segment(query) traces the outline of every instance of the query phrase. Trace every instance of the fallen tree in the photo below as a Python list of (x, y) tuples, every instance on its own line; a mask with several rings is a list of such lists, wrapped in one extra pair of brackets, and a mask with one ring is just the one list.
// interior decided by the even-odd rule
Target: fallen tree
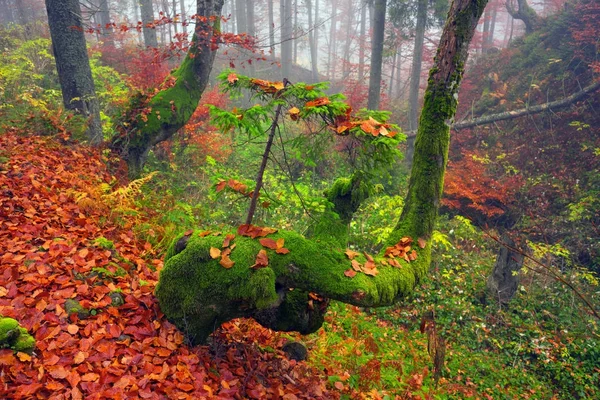
[(358, 176), (337, 180), (329, 191), (328, 198), (333, 207), (323, 215), (310, 239), (290, 231), (276, 231), (244, 224), (235, 233), (216, 235), (210, 232), (191, 231), (174, 242), (166, 255), (156, 292), (162, 310), (168, 318), (184, 331), (193, 343), (204, 343), (209, 334), (222, 323), (235, 317), (251, 317), (268, 327), (280, 330), (294, 330), (304, 333), (313, 332), (321, 326), (329, 298), (361, 306), (379, 306), (388, 305), (409, 294), (427, 272), (431, 257), (430, 237), (437, 217), (448, 153), (450, 123), (455, 114), (460, 83), (468, 53), (468, 46), (487, 0), (456, 0), (452, 3), (430, 75), (416, 139), (414, 159), (405, 207), (384, 251), (375, 256), (345, 251), (344, 227), (364, 198)]

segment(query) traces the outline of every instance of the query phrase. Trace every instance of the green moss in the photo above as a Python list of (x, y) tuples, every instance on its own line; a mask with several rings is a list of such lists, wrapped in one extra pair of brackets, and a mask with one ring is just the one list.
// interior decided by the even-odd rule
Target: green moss
[(79, 318), (82, 319), (89, 317), (90, 313), (91, 312), (82, 306), (80, 304), (77, 300), (71, 299), (67, 299), (64, 304), (65, 311), (66, 311), (68, 315), (72, 314), (77, 313)]
[[(346, 277), (343, 272), (352, 267), (343, 250), (327, 242), (307, 239), (295, 232), (280, 231), (270, 236), (274, 239), (283, 238), (285, 246), (291, 253), (282, 255), (268, 249), (269, 267), (256, 270), (251, 269), (259, 250), (263, 249), (258, 239), (236, 236), (233, 242), (237, 245), (229, 257), (236, 263), (229, 269), (222, 267), (217, 259), (212, 259), (209, 252), (211, 247), (220, 248), (224, 237), (211, 235), (201, 238), (196, 231), (190, 235), (186, 247), (179, 252), (170, 249), (171, 257), (166, 260), (156, 289), (156, 293), (161, 309), (170, 320), (190, 337), (194, 343), (203, 343), (208, 335), (223, 322), (238, 317), (253, 317), (270, 327), (282, 330), (314, 331), (321, 325), (324, 311), (314, 310), (308, 311), (308, 291), (318, 293), (326, 297), (362, 306), (392, 305), (397, 299), (411, 293), (415, 284), (426, 272), (429, 261), (430, 247), (419, 251), (419, 259), (401, 268), (380, 265), (378, 276), (373, 277), (360, 273), (353, 278)], [(176, 246), (179, 240), (175, 240), (172, 247)]]
[(0, 317), (0, 348), (9, 348), (16, 351), (31, 353), (35, 347), (35, 340), (28, 332), (25, 328), (21, 327), (15, 319), (11, 318)]
[(93, 241), (93, 245), (100, 248), (107, 250), (111, 250), (115, 248), (114, 246), (114, 242), (105, 238), (101, 236), (97, 238)]

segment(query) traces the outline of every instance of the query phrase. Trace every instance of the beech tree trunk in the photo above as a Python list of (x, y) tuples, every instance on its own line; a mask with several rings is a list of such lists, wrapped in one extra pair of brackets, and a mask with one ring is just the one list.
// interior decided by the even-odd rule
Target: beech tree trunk
[[(379, 264), (379, 274), (373, 277), (360, 272), (350, 279), (344, 273), (353, 267), (345, 254), (345, 226), (366, 196), (361, 196), (360, 181), (356, 174), (352, 179), (339, 179), (326, 195), (335, 208), (323, 216), (318, 229), (314, 230), (315, 240), (308, 239), (295, 232), (279, 231), (270, 235), (274, 240), (283, 239), (289, 254), (268, 253), (268, 266), (255, 270), (251, 268), (259, 251), (264, 249), (258, 240), (238, 235), (233, 238), (236, 246), (229, 256), (236, 263), (229, 269), (222, 267), (218, 260), (211, 257), (211, 247), (222, 248), (224, 238), (214, 235), (202, 236), (197, 232), (180, 237), (168, 250), (155, 293), (164, 314), (196, 344), (203, 343), (215, 327), (228, 320), (242, 316), (253, 317), (263, 325), (278, 330), (294, 330), (304, 333), (314, 332), (321, 326), (329, 298), (360, 306), (380, 306), (389, 305), (410, 294), (428, 271), (431, 259), (431, 237), (437, 217), (448, 153), (450, 124), (455, 114), (459, 88), (468, 55), (468, 46), (487, 0), (454, 0), (450, 8), (449, 17), (443, 31), (425, 95), (415, 146), (414, 162), (403, 212), (387, 243), (393, 246), (407, 236), (424, 246), (414, 246), (417, 256), (411, 263), (402, 260), (401, 268)], [(384, 252), (374, 258), (381, 261)]]
[(156, 30), (154, 26), (154, 13), (153, 9), (152, 0), (139, 0), (142, 24), (142, 28), (145, 46), (154, 48), (158, 47), (158, 42), (157, 37)]
[(311, 64), (312, 78), (314, 82), (317, 82), (318, 80), (317, 50), (315, 40), (317, 33), (316, 25), (313, 20), (312, 0), (306, 0), (306, 4), (308, 16), (309, 36), (309, 44), (311, 59)]
[(81, 11), (78, 0), (45, 0), (55, 60), (65, 108), (73, 110), (88, 119), (87, 137), (91, 144), (97, 145), (103, 140), (99, 108), (99, 104), (96, 95), (90, 67), (85, 38), (82, 26)]
[(269, 32), (269, 41), (271, 54), (274, 58), (275, 54), (275, 44), (274, 21), (274, 17), (273, 0), (267, 0), (268, 10)]
[(381, 89), (382, 66), (383, 58), (383, 49), (386, 7), (386, 0), (374, 0), (374, 12), (373, 31), (371, 51), (371, 60), (367, 109), (375, 110), (379, 108)]
[(99, 18), (101, 26), (100, 29), (101, 36), (105, 46), (114, 47), (113, 30), (112, 23), (110, 18), (109, 5), (108, 0), (99, 0)]
[(367, 5), (367, 0), (361, 0), (361, 19), (360, 26), (359, 49), (358, 72), (358, 81), (361, 82), (363, 81), (365, 72), (365, 57), (366, 35), (366, 20), (368, 4)]
[[(409, 92), (409, 130), (416, 130), (418, 123), (419, 99), (420, 78), (421, 74), (423, 51), (424, 38), (427, 15), (428, 0), (418, 0), (417, 20), (413, 56)], [(407, 141), (407, 149), (405, 155), (405, 163), (410, 167), (412, 161), (414, 150), (414, 142), (410, 137)]]
[(287, 79), (291, 79), (291, 70), (293, 55), (292, 32), (293, 15), (292, 0), (281, 0), (280, 10), (281, 16), (281, 56), (282, 78)]
[(246, 5), (245, 7), (246, 0), (236, 0), (235, 3), (236, 22), (237, 26), (237, 33), (240, 34), (244, 33), (248, 33), (248, 30), (246, 17)]
[(518, 19), (522, 21), (525, 25), (526, 33), (529, 34), (535, 31), (538, 27), (540, 22), (540, 18), (535, 11), (535, 10), (530, 7), (526, 0), (517, 0), (517, 8), (514, 8), (512, 0), (508, 0), (505, 2), (507, 11), (514, 19)]
[[(145, 115), (140, 115), (126, 139), (126, 156), (129, 168), (129, 173), (132, 178), (139, 177), (148, 153), (152, 146), (169, 138), (187, 122), (197, 107), (201, 96), (207, 84), (216, 53), (215, 35), (220, 34), (220, 18), (224, 0), (197, 0), (197, 14), (198, 18), (188, 54), (178, 69), (173, 72), (167, 79), (175, 79), (175, 84), (157, 93), (148, 103), (146, 110), (152, 110)], [(122, 146), (123, 138), (118, 138), (113, 143), (113, 147)]]

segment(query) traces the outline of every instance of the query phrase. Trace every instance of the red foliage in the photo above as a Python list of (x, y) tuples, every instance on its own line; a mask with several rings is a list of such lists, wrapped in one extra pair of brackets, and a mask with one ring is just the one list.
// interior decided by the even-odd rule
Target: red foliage
[[(336, 394), (328, 391), (317, 370), (284, 358), (281, 350), (274, 353), (260, 351), (261, 347), (281, 348), (286, 340), (249, 320), (234, 320), (226, 324), (214, 335), (219, 351), (216, 355), (206, 347), (191, 348), (185, 345), (183, 336), (161, 313), (153, 293), (162, 263), (150, 244), (136, 239), (130, 226), (123, 227), (106, 220), (99, 207), (81, 207), (68, 192), (70, 188), (82, 192), (112, 179), (97, 151), (77, 146), (65, 147), (48, 138), (34, 137), (6, 133), (0, 136), (0, 147), (11, 155), (0, 171), (0, 257), (3, 268), (0, 272), (0, 314), (17, 319), (37, 340), (35, 355), (15, 357), (9, 349), (0, 350), (0, 369), (3, 398), (214, 398), (281, 398), (293, 395), (297, 398), (335, 398)], [(67, 315), (65, 301), (76, 298), (82, 306), (98, 312), (85, 319), (78, 319), (77, 314)], [(103, 279), (90, 273), (94, 267), (114, 272), (117, 264), (126, 270), (126, 275)], [(106, 249), (93, 244), (99, 236), (114, 241), (115, 249)], [(125, 304), (111, 308), (110, 292), (120, 291)]]

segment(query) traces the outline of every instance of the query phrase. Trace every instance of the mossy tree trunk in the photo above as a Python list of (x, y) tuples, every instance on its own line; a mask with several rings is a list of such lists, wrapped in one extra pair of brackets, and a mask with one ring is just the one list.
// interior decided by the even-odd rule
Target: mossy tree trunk
[[(268, 267), (252, 269), (259, 250), (265, 250), (258, 240), (243, 236), (236, 236), (229, 257), (235, 263), (227, 269), (211, 256), (211, 248), (222, 249), (224, 236), (191, 234), (178, 239), (167, 253), (156, 292), (162, 311), (195, 343), (203, 343), (211, 332), (223, 322), (236, 317), (252, 317), (264, 325), (277, 330), (296, 330), (302, 333), (314, 332), (322, 323), (328, 298), (360, 306), (380, 306), (389, 305), (411, 293), (418, 282), (428, 271), (431, 255), (430, 239), (437, 217), (448, 153), (450, 127), (456, 110), (459, 87), (467, 57), (468, 46), (487, 0), (453, 0), (429, 80), (415, 144), (415, 152), (409, 188), (403, 212), (389, 240), (391, 246), (407, 236), (413, 239), (418, 256), (411, 262), (403, 261), (398, 268), (385, 264), (384, 253), (374, 257), (379, 272), (373, 276), (360, 272), (351, 278), (345, 274), (352, 269), (350, 261), (344, 252), (347, 238), (346, 225), (367, 194), (358, 176), (336, 181), (327, 196), (332, 206), (315, 228), (310, 240), (295, 232), (280, 231), (271, 235), (274, 240), (282, 239), (289, 254), (280, 254), (268, 249)], [(366, 264), (366, 256), (358, 255), (354, 260)]]
[(65, 108), (76, 112), (88, 119), (88, 126), (86, 134), (90, 143), (96, 145), (102, 142), (102, 129), (100, 115), (99, 103), (95, 93), (94, 83), (92, 77), (83, 29), (80, 4), (77, 0), (60, 1), (54, 0), (45, 0), (46, 5), (54, 55)]
[(196, 25), (195, 30), (188, 54), (178, 69), (167, 78), (167, 82), (175, 80), (170, 86), (157, 93), (149, 102), (145, 109), (147, 113), (138, 117), (128, 139), (127, 148), (127, 159), (130, 177), (139, 177), (149, 151), (155, 144), (168, 139), (176, 132), (185, 125), (197, 107), (201, 96), (207, 85), (218, 46), (218, 37), (223, 0), (197, 0)]

